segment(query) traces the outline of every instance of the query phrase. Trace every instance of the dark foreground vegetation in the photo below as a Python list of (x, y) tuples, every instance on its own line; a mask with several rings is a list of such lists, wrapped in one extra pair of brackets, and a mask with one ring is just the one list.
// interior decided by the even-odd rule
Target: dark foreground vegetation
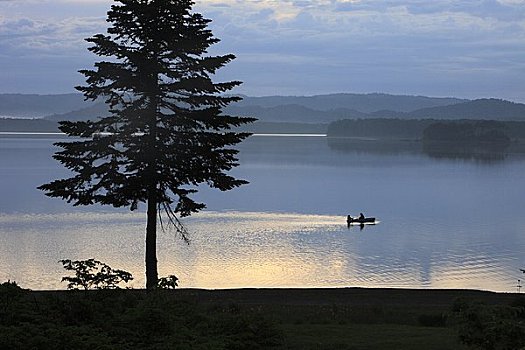
[(474, 291), (442, 290), (329, 289), (256, 289), (208, 291), (191, 289), (146, 291), (142, 290), (48, 291), (25, 291), (12, 283), (5, 283), (0, 286), (0, 349), (441, 349), (519, 349), (524, 347), (525, 299), (516, 294), (502, 294)]

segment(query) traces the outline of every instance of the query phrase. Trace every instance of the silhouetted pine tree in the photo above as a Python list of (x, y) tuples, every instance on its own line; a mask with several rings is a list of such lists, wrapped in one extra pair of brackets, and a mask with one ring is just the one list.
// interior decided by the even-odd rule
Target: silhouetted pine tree
[(56, 143), (61, 149), (53, 157), (74, 172), (74, 177), (54, 181), (39, 187), (49, 196), (62, 198), (76, 205), (102, 204), (135, 209), (141, 201), (147, 204), (146, 251), (146, 288), (155, 288), (158, 279), (156, 249), (157, 218), (162, 221), (161, 213), (165, 213), (168, 220), (176, 226), (183, 238), (187, 239), (186, 233), (176, 215), (186, 216), (205, 208), (205, 204), (194, 201), (190, 196), (197, 191), (195, 186), (205, 183), (211, 187), (224, 191), (248, 183), (225, 174), (237, 165), (236, 150), (232, 148), (250, 134), (230, 131), (231, 127), (251, 122), (256, 119), (223, 115), (222, 108), (241, 98), (222, 94), (239, 85), (238, 81), (214, 83), (211, 77), (216, 71), (234, 59), (235, 55), (208, 56), (207, 49), (219, 41), (207, 27), (210, 20), (192, 11), (193, 0), (119, 0), (108, 13), (108, 35), (98, 34), (86, 40), (94, 45), (88, 49), (99, 56), (108, 58), (95, 64), (95, 69), (79, 71), (86, 76), (87, 86), (76, 87), (90, 100), (103, 98), (110, 108), (110, 116), (91, 121), (61, 122), (60, 129), (70, 136), (80, 138), (76, 141)]

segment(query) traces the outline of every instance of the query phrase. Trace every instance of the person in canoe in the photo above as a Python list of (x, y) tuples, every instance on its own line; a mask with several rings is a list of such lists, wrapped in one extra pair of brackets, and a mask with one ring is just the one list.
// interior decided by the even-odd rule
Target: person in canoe
[(359, 217), (355, 218), (354, 219), (351, 215), (347, 215), (347, 222), (348, 228), (352, 222), (362, 222), (365, 218), (364, 214), (362, 213), (360, 213)]
[(349, 227), (352, 222), (363, 222), (365, 219), (365, 217), (363, 213), (359, 213), (361, 214), (356, 218), (354, 218), (350, 215), (347, 215), (347, 223)]

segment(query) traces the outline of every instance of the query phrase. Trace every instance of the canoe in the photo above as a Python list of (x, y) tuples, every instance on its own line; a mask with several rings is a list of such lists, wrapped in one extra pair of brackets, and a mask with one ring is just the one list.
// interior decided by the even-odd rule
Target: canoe
[(376, 221), (376, 218), (374, 217), (369, 217), (362, 219), (357, 218), (353, 218), (349, 217), (348, 219), (347, 217), (347, 221), (350, 225), (350, 223), (372, 223)]

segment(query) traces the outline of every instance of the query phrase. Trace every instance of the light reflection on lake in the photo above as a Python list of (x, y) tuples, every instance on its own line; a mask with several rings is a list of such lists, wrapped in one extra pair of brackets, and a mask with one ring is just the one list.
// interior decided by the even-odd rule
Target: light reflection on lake
[[(460, 158), (433, 158), (413, 145), (381, 146), (377, 144), (336, 147), (325, 138), (254, 137), (242, 145), (241, 166), (234, 172), (236, 176), (250, 180), (251, 184), (227, 193), (203, 190), (199, 197), (208, 204), (208, 211), (184, 220), (191, 233), (192, 242), (188, 247), (172, 232), (159, 233), (159, 271), (161, 275), (177, 274), (183, 287), (221, 288), (252, 287), (337, 287), (344, 286), (442, 288), (474, 288), (501, 291), (514, 291), (520, 268), (525, 267), (525, 219), (523, 212), (525, 162), (520, 154), (510, 154), (495, 162), (480, 161), (474, 157)], [(145, 214), (100, 207), (73, 208), (62, 201), (45, 197), (34, 188), (47, 180), (67, 175), (50, 157), (54, 150), (50, 140), (16, 138), (0, 139), (0, 191), (0, 280), (13, 279), (25, 287), (36, 289), (65, 289), (59, 278), (65, 274), (57, 260), (94, 258), (134, 273), (134, 287), (143, 287)], [(379, 217), (380, 225), (346, 228), (345, 215), (361, 212)]]

